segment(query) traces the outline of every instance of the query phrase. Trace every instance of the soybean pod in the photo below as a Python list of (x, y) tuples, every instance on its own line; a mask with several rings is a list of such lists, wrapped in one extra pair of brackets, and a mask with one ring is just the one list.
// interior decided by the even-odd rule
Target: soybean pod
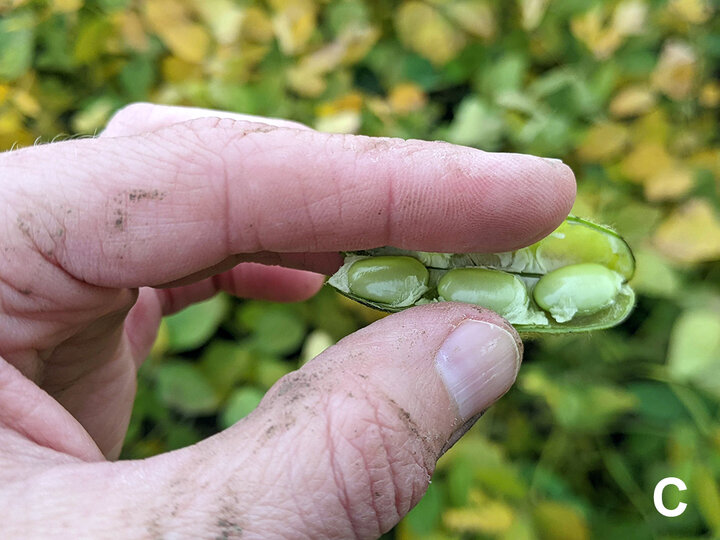
[(474, 304), (496, 311), (523, 333), (556, 333), (589, 331), (615, 326), (627, 318), (635, 304), (635, 295), (628, 283), (634, 273), (635, 261), (629, 245), (611, 229), (571, 215), (551, 234), (531, 246), (510, 252), (496, 253), (438, 253), (406, 250), (388, 247), (345, 253), (344, 265), (327, 282), (349, 298), (379, 310), (393, 312), (428, 303), (454, 301)]

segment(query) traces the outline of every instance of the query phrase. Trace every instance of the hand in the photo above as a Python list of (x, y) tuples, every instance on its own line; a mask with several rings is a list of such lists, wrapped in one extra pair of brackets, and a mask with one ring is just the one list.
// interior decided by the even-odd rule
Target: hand
[(0, 249), (0, 521), (7, 537), (156, 537), (306, 537), (376, 537), (396, 524), (423, 495), (438, 458), (515, 380), (522, 347), (512, 327), (490, 311), (452, 303), (420, 307), (384, 319), (344, 339), (298, 371), (278, 381), (254, 413), (226, 431), (189, 448), (141, 461), (108, 462), (118, 456), (132, 407), (137, 370), (151, 346), (161, 317), (223, 290), (239, 296), (292, 302), (312, 296), (323, 283), (319, 273), (331, 273), (341, 264), (338, 252), (384, 245), (431, 251), (504, 251), (527, 245), (552, 231), (570, 210), (575, 191), (573, 174), (561, 163), (523, 155), (487, 153), (450, 144), (318, 133), (296, 123), (203, 111), (138, 104), (119, 111), (100, 138), (49, 144), (0, 155)]

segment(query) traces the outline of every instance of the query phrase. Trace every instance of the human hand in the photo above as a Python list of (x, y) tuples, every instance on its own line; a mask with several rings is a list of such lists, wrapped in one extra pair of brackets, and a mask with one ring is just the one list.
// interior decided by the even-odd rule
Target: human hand
[(438, 458), (515, 380), (522, 349), (514, 330), (495, 314), (462, 304), (429, 305), (390, 316), (350, 336), (274, 386), (255, 412), (229, 429), (194, 446), (142, 461), (107, 462), (118, 456), (131, 411), (137, 370), (152, 344), (161, 317), (222, 290), (241, 296), (293, 302), (311, 296), (323, 283), (319, 273), (332, 273), (342, 262), (338, 252), (387, 245), (430, 251), (505, 251), (529, 244), (553, 230), (569, 211), (576, 189), (571, 171), (559, 163), (529, 156), (487, 153), (450, 144), (318, 133), (296, 123), (232, 115), (220, 120), (215, 112), (138, 104), (118, 112), (100, 138), (49, 144), (0, 155), (1, 248), (0, 283), (0, 505), (5, 536), (212, 537), (375, 537), (395, 525), (423, 495)]

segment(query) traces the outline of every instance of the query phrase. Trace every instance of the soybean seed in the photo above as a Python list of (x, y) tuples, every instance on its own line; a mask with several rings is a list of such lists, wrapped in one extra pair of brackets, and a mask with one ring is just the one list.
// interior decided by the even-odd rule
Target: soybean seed
[(418, 261), (412, 257), (402, 256), (380, 256), (360, 260), (352, 264), (348, 271), (348, 286), (351, 292), (358, 297), (372, 301), (394, 306), (410, 305), (419, 299), (426, 290), (429, 277), (428, 270)]
[(622, 284), (622, 277), (617, 273), (599, 264), (593, 263), (583, 263), (562, 267), (543, 276), (534, 287), (533, 296), (536, 303), (543, 309), (549, 312), (558, 323), (570, 321), (575, 315), (590, 315), (608, 307), (613, 304), (620, 291)]
[(527, 291), (523, 283), (515, 276), (505, 272), (480, 268), (461, 268), (448, 271), (439, 281), (437, 288), (441, 299), (475, 304), (492, 310), (503, 316), (527, 305), (528, 299)]

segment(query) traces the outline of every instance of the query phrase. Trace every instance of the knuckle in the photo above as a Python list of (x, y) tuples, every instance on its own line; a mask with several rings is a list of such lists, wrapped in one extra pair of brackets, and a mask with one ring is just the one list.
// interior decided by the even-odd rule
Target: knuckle
[(133, 125), (139, 118), (147, 118), (155, 107), (152, 103), (137, 102), (125, 106), (115, 112), (108, 122), (104, 131), (105, 134), (116, 134), (120, 135), (124, 130), (124, 126)]

